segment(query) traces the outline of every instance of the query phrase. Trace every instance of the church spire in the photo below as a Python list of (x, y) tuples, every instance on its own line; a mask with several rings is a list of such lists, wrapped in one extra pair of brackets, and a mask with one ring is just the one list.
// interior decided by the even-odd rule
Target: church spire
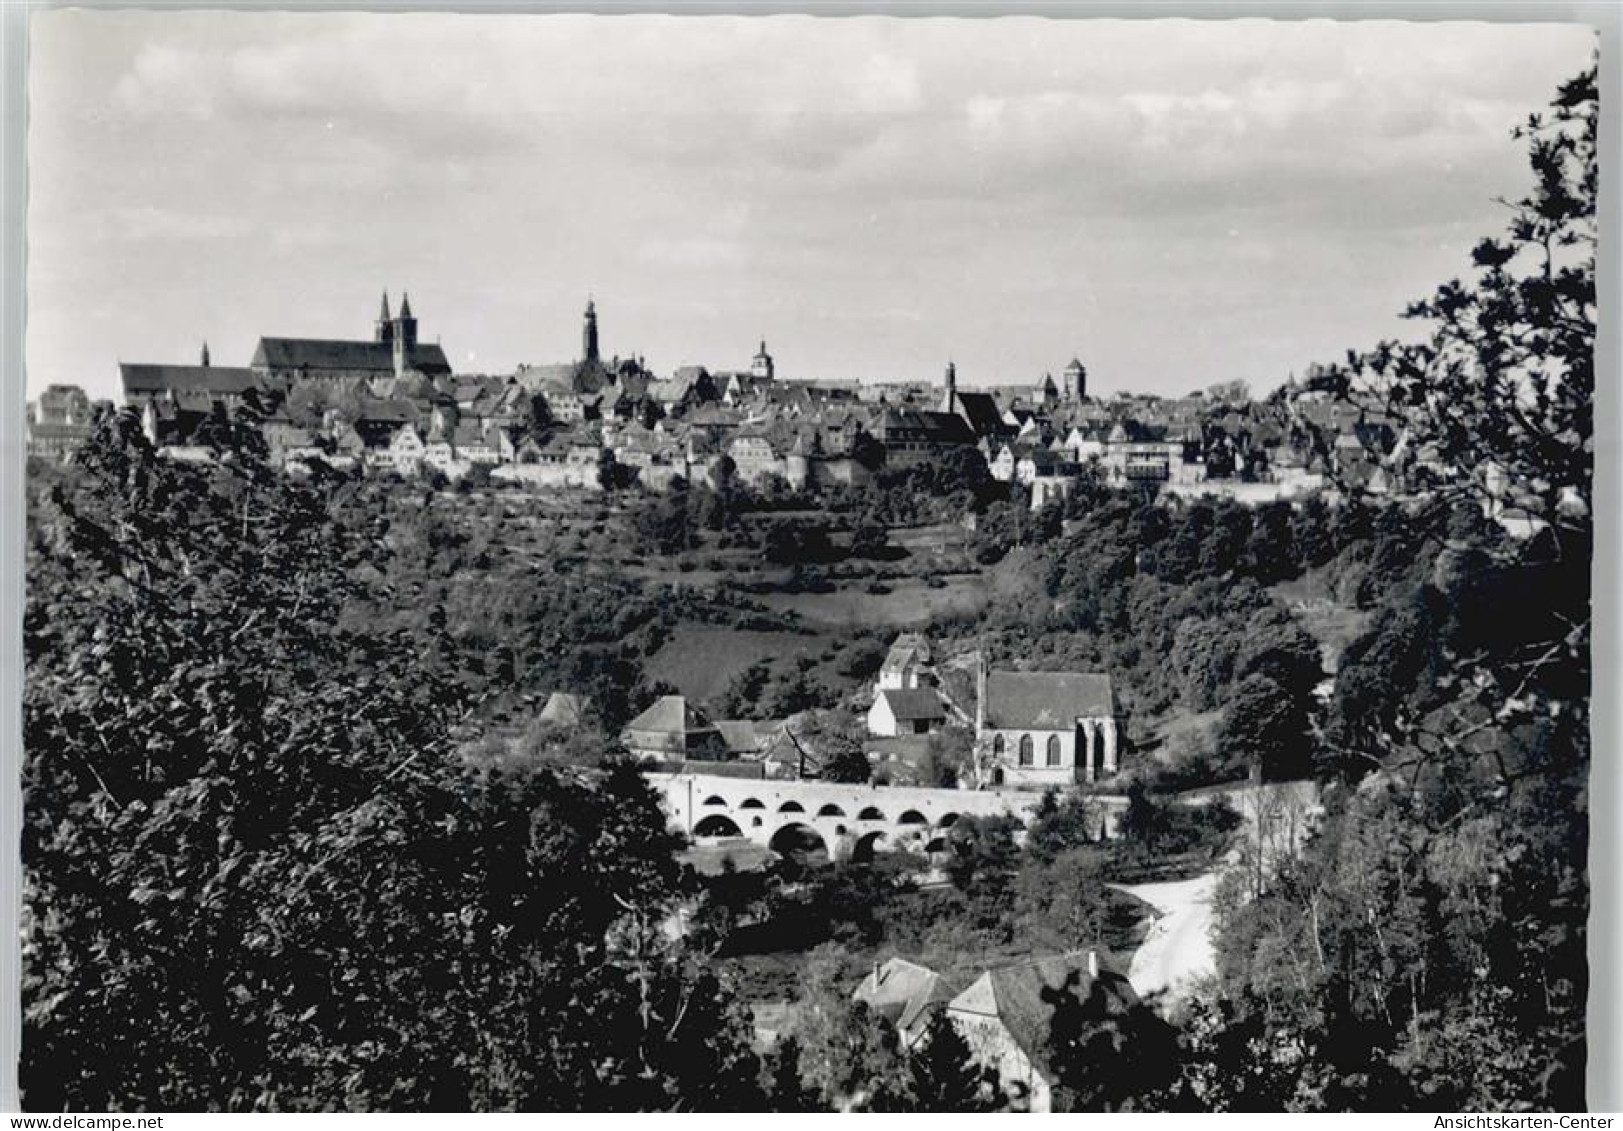
[(202, 342), (200, 358), (200, 365), (208, 368), (211, 364), (209, 347), (206, 339)]
[(394, 321), (393, 337), (409, 351), (417, 346), (417, 321), (412, 313), (409, 301), (409, 293), (403, 292), (398, 315)]
[(382, 295), (380, 310), (375, 331), (375, 342), (385, 345), (393, 340), (393, 320), (390, 310), (388, 296), (385, 288)]
[(584, 316), (583, 339), (583, 348), (584, 360), (588, 362), (598, 362), (600, 358), (597, 319), (594, 300), (589, 296)]

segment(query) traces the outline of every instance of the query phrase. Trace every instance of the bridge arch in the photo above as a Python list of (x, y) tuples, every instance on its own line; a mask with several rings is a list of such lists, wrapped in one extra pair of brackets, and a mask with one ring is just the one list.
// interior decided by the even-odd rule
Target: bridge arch
[(827, 840), (813, 826), (797, 821), (790, 821), (779, 827), (768, 840), (768, 847), (779, 855), (807, 863), (819, 856), (826, 861), (831, 855)]
[(877, 830), (860, 835), (854, 843), (851, 850), (851, 861), (855, 863), (867, 863), (872, 861), (876, 852), (880, 850), (880, 844), (888, 836), (883, 830)]
[(693, 836), (698, 837), (743, 837), (743, 830), (730, 817), (717, 813), (705, 815), (693, 828)]
[[(776, 838), (778, 847), (800, 845), (801, 853), (841, 860), (874, 852), (938, 850), (938, 839), (950, 849), (954, 839), (973, 820), (1006, 813), (1028, 822), (1039, 799), (1035, 794), (1014, 794), (1002, 790), (968, 791), (814, 781), (753, 781), (701, 774), (651, 775), (662, 792), (672, 823), (694, 837), (710, 839), (742, 835), (765, 848)], [(1103, 836), (1114, 835), (1123, 799), (1098, 795)], [(817, 837), (783, 831), (790, 825), (803, 825)], [(1039, 740), (1035, 754), (1040, 760), (1046, 752)], [(1019, 734), (1007, 745), (1012, 754)]]

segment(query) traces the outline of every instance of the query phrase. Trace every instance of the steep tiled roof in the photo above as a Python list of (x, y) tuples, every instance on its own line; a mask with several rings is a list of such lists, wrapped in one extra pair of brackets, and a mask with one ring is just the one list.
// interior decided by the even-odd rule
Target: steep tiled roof
[[(276, 338), (262, 337), (251, 363), (257, 369), (294, 370), (371, 370), (381, 373), (394, 371), (392, 344), (366, 341)], [(406, 367), (430, 374), (449, 374), (451, 367), (440, 345), (420, 343), (406, 351)]]
[(750, 720), (719, 720), (714, 723), (715, 729), (719, 732), (729, 753), (736, 754), (754, 754), (760, 751), (766, 738), (771, 738), (771, 730), (763, 737), (762, 725)]
[(943, 976), (929, 968), (894, 956), (872, 970), (853, 993), (853, 1000), (864, 1003), (869, 1009), (891, 1021), (900, 1031), (910, 1029), (930, 1007), (944, 1003), (952, 997), (953, 989)]
[(1050, 449), (1042, 448), (1035, 448), (1021, 458), (1030, 460), (1038, 472), (1043, 473), (1058, 474), (1064, 466), (1070, 463), (1068, 455), (1062, 455)]
[(908, 632), (898, 636), (891, 646), (881, 668), (882, 672), (899, 672), (912, 662), (930, 662), (931, 652), (927, 639), (918, 633)]
[(686, 415), (685, 420), (690, 425), (710, 427), (735, 427), (738, 423), (737, 415), (719, 406), (705, 405), (691, 411)]
[(893, 717), (899, 721), (945, 719), (946, 713), (937, 693), (927, 688), (913, 689), (883, 689), (877, 694), (888, 703)]
[(563, 726), (576, 726), (585, 721), (588, 711), (586, 700), (582, 695), (564, 692), (554, 692), (549, 697), (539, 715), (541, 721)]
[(661, 698), (625, 726), (628, 731), (641, 731), (672, 734), (681, 734), (714, 729), (711, 723), (681, 695), (668, 695)]
[(418, 371), (409, 371), (396, 378), (392, 373), (372, 378), (369, 387), (374, 397), (381, 399), (398, 399), (422, 401), (433, 401), (439, 399), (440, 393), (432, 378)]
[(1110, 677), (1100, 674), (992, 671), (986, 677), (985, 726), (997, 729), (1064, 729), (1072, 726), (1077, 718), (1094, 718), (1114, 716), (1114, 698)]
[(899, 431), (917, 431), (923, 433), (930, 441), (942, 443), (958, 443), (972, 445), (976, 438), (967, 421), (955, 414), (907, 409), (886, 409), (882, 418), (882, 426), (886, 432)]
[[(1126, 442), (1135, 443), (1148, 443), (1161, 442), (1166, 441), (1168, 430), (1167, 425), (1146, 423), (1129, 418), (1123, 418), (1118, 424)], [(1114, 432), (1111, 438), (1112, 442), (1116, 442)]]
[(522, 387), (531, 392), (539, 392), (563, 390), (573, 391), (579, 366), (575, 363), (560, 363), (529, 366), (521, 366), (514, 375), (515, 381)]
[(652, 378), (639, 372), (626, 373), (622, 371), (619, 382), (622, 397), (629, 398), (633, 400), (642, 398), (647, 395), (652, 383)]
[(356, 414), (358, 421), (370, 421), (400, 423), (417, 420), (418, 410), (411, 401), (400, 399), (382, 399), (366, 398), (359, 403)]
[(1079, 952), (1028, 961), (987, 971), (968, 988), (949, 1002), (948, 1011), (997, 1018), (1040, 1072), (1052, 1080), (1053, 1072), (1047, 1056), (1054, 1005), (1044, 999), (1044, 993), (1062, 989), (1073, 976), (1072, 992), (1078, 1000), (1086, 1000), (1097, 982), (1113, 1012), (1125, 1010), (1139, 999), (1123, 976), (1101, 967), (1097, 976), (1090, 975), (1088, 953)]
[(179, 411), (208, 416), (213, 411), (218, 393), (199, 389), (172, 389), (167, 391), (162, 399), (171, 402)]
[(493, 437), (487, 436), (477, 421), (462, 421), (452, 431), (450, 438), (455, 447), (481, 447), (494, 445), (495, 441)]
[(253, 369), (209, 366), (125, 363), (119, 366), (125, 395), (144, 394), (160, 394), (168, 391), (209, 393), (215, 395), (238, 395), (251, 388), (265, 388), (265, 375)]
[(968, 422), (971, 429), (979, 436), (993, 435), (1003, 430), (1005, 426), (995, 399), (990, 393), (960, 392), (955, 394), (961, 414)]
[(656, 379), (646, 383), (646, 392), (648, 396), (663, 403), (674, 403), (693, 393), (696, 385), (702, 375), (702, 371), (696, 373), (678, 369), (677, 375), (667, 379)]
[(457, 402), (469, 404), (500, 399), (507, 385), (503, 378), (488, 376), (476, 376), (458, 379), (455, 385), (453, 395)]
[(1066, 436), (1066, 443), (1087, 442), (1098, 442), (1106, 439), (1111, 429), (1098, 420), (1081, 418)]

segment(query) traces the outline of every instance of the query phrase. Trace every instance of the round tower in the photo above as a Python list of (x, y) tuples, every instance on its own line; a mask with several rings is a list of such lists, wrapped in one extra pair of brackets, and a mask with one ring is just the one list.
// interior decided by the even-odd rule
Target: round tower
[(798, 491), (805, 488), (810, 478), (810, 464), (804, 432), (797, 432), (794, 444), (785, 458), (785, 479), (793, 489)]

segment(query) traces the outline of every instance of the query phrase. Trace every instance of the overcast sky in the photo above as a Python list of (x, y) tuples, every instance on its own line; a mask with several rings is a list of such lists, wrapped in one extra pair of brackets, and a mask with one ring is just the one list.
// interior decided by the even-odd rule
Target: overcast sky
[(491, 372), (578, 356), (582, 306), (595, 295), (605, 353), (640, 354), (660, 373), (686, 362), (741, 369), (764, 337), (784, 376), (936, 379), (951, 356), (965, 384), (1030, 381), (1080, 355), (1095, 389), (1180, 393), (1238, 377), (1262, 392), (1305, 366), (1402, 331), (1401, 306), (1462, 269), (1473, 241), (1504, 226), (1503, 197), (1528, 187), (1524, 150), (1507, 132), (1589, 61), (1591, 32), (1564, 25), (663, 17), (47, 11), (32, 16), (27, 354), (30, 392), (60, 380), (115, 396), (118, 360), (192, 362), (206, 337), (216, 364), (247, 365), (258, 336), (369, 337), (381, 290), (409, 290), (424, 339), (440, 338), (458, 371)]

